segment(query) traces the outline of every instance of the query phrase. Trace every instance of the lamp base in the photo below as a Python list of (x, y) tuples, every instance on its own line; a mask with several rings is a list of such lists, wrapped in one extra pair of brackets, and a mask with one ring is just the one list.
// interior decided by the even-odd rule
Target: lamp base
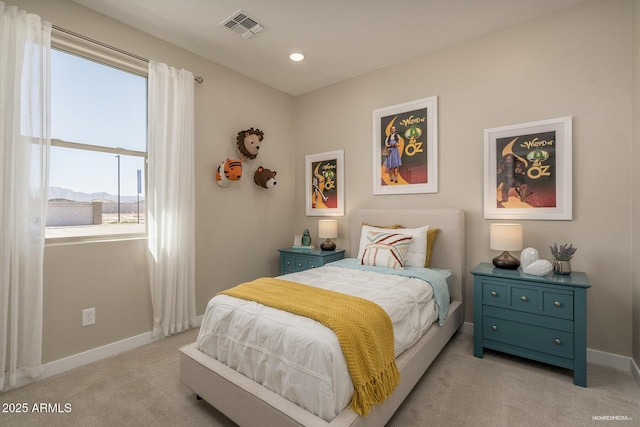
[(320, 248), (324, 251), (334, 251), (336, 248), (336, 244), (329, 239), (326, 239), (320, 246)]
[(509, 269), (517, 269), (520, 265), (520, 261), (516, 258), (511, 255), (508, 251), (504, 251), (502, 254), (496, 257), (492, 260), (493, 264), (496, 268)]

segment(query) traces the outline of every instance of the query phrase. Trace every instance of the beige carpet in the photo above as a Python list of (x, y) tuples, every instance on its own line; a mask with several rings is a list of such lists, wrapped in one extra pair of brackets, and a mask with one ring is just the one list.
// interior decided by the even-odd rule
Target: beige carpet
[[(458, 333), (422, 379), (388, 424), (394, 427), (417, 426), (562, 426), (609, 425), (640, 426), (640, 388), (629, 373), (593, 364), (588, 365), (588, 388), (573, 386), (572, 372), (488, 351), (483, 359), (473, 358), (472, 335)], [(70, 371), (0, 395), (0, 426), (216, 426), (231, 426), (235, 425), (205, 402), (196, 400), (194, 394), (179, 382), (177, 348), (195, 340), (196, 331), (192, 330), (177, 336), (162, 340), (126, 353)], [(60, 412), (52, 413), (33, 412), (33, 405), (42, 403), (54, 409), (57, 402)], [(10, 404), (27, 403), (28, 413), (7, 414)], [(623, 417), (627, 419), (608, 419), (602, 417)], [(260, 420), (256, 420), (256, 426), (261, 426)]]

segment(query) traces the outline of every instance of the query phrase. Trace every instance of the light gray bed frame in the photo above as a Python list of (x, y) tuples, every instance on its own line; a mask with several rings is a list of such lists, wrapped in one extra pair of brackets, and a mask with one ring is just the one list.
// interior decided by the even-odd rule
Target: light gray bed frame
[(462, 324), (463, 318), (463, 283), (465, 263), (465, 213), (459, 209), (361, 209), (350, 212), (350, 257), (357, 257), (361, 224), (365, 222), (376, 225), (400, 224), (405, 227), (416, 227), (427, 225), (441, 230), (436, 240), (431, 262), (432, 266), (453, 270), (453, 282), (450, 308), (446, 322), (442, 325), (434, 324), (416, 344), (402, 353), (396, 360), (402, 380), (392, 395), (381, 404), (377, 405), (367, 417), (358, 416), (348, 406), (330, 422), (323, 420), (198, 350), (193, 343), (179, 349), (181, 381), (202, 398), (240, 426), (260, 425), (269, 426), (301, 426), (305, 427), (326, 426), (384, 426), (388, 421), (442, 349)]

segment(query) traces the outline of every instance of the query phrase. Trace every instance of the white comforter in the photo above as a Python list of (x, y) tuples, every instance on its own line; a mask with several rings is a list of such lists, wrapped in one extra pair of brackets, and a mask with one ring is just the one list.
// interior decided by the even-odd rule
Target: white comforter
[[(349, 404), (353, 393), (353, 387), (342, 351), (334, 333), (319, 322), (252, 302), (220, 294), (209, 301), (196, 344), (200, 350), (327, 421), (332, 419)], [(362, 271), (331, 265), (286, 275), (279, 278), (366, 298), (375, 302), (387, 312), (393, 323), (396, 356), (414, 344), (438, 317), (432, 286), (423, 280), (370, 271)]]

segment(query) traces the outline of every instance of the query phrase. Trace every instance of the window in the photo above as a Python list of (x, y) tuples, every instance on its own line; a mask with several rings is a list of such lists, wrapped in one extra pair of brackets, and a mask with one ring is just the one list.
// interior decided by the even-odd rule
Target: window
[(76, 54), (58, 49), (54, 39), (51, 60), (51, 133), (52, 141), (49, 178), (49, 198), (46, 234), (47, 239), (60, 238), (94, 238), (98, 236), (145, 234), (145, 193), (147, 122), (147, 78), (121, 68), (103, 55), (97, 61)]

